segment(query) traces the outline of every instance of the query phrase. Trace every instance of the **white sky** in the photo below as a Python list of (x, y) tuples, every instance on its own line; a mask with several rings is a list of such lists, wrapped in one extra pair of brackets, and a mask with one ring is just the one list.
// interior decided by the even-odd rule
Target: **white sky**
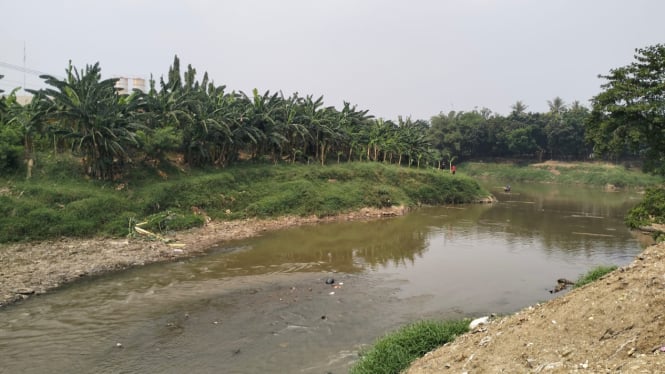
[[(70, 58), (77, 68), (100, 61), (103, 76), (158, 77), (166, 74), (175, 54), (180, 57), (182, 72), (189, 63), (197, 70), (199, 80), (205, 70), (217, 85), (225, 84), (228, 90), (251, 92), (253, 88), (275, 92), (323, 95), (325, 104), (340, 107), (345, 100), (381, 118), (394, 119), (399, 115), (425, 120), (441, 112), (485, 107), (505, 115), (517, 100), (524, 101), (530, 111), (547, 111), (547, 101), (559, 95), (567, 103), (577, 100), (584, 104), (601, 89), (598, 75), (633, 61), (634, 49), (665, 42), (665, 1), (655, 0), (454, 0), (182, 0), (0, 0), (0, 74), (6, 75), (0, 85), (5, 91), (24, 84), (24, 74), (3, 64), (23, 65), (24, 43), (27, 68), (62, 76)], [(40, 79), (34, 74), (25, 74), (26, 87), (39, 88)]]

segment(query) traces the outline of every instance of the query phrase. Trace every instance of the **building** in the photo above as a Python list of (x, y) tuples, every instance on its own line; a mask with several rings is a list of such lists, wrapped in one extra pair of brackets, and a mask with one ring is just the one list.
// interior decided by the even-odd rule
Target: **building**
[(130, 94), (133, 90), (137, 89), (143, 92), (147, 92), (146, 85), (146, 80), (143, 78), (135, 77), (131, 78), (127, 77), (117, 77), (118, 80), (115, 85), (116, 88), (120, 94)]

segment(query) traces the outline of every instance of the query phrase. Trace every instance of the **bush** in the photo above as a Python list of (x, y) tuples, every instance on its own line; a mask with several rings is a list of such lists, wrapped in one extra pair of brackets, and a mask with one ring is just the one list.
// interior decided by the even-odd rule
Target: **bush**
[(191, 213), (186, 213), (170, 211), (166, 211), (151, 215), (146, 220), (147, 223), (142, 227), (150, 231), (158, 233), (166, 233), (172, 231), (183, 230), (195, 227), (201, 227), (205, 222), (205, 217)]
[(12, 174), (19, 170), (21, 165), (23, 148), (21, 144), (22, 140), (20, 133), (14, 128), (10, 126), (2, 126), (0, 123), (0, 174)]
[(629, 211), (625, 218), (625, 222), (630, 228), (634, 229), (654, 223), (665, 223), (665, 189), (661, 187), (647, 189), (642, 201)]
[(450, 321), (421, 321), (406, 326), (379, 339), (370, 350), (361, 353), (361, 357), (349, 371), (353, 374), (396, 374), (407, 368), (416, 359), (452, 340), (457, 336), (468, 331), (469, 319)]

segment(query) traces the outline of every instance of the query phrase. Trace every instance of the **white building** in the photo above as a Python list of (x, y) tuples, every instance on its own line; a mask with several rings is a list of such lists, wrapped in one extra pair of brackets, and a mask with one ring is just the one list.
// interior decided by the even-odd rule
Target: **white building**
[(129, 78), (131, 77), (117, 77), (118, 81), (116, 82), (115, 86), (119, 91), (120, 94), (127, 94), (131, 93), (135, 88), (143, 92), (147, 92), (146, 84), (146, 80), (143, 78), (135, 77)]

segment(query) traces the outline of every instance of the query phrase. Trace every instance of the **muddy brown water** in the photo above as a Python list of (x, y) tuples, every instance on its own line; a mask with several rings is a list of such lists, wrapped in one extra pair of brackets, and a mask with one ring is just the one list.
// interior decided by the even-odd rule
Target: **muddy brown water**
[[(423, 208), (401, 217), (368, 222), (344, 222), (294, 228), (270, 233), (261, 237), (222, 244), (205, 256), (175, 263), (157, 264), (81, 281), (0, 311), (0, 373), (347, 373), (360, 350), (385, 333), (415, 320), (472, 317), (493, 313), (509, 313), (555, 296), (549, 293), (559, 277), (574, 279), (596, 265), (627, 265), (644, 247), (623, 224), (624, 213), (642, 197), (634, 192), (604, 192), (599, 189), (540, 185), (513, 186), (512, 193), (503, 193), (501, 186), (486, 186), (501, 200), (498, 204)], [(334, 285), (325, 284), (326, 278), (334, 278)]]

